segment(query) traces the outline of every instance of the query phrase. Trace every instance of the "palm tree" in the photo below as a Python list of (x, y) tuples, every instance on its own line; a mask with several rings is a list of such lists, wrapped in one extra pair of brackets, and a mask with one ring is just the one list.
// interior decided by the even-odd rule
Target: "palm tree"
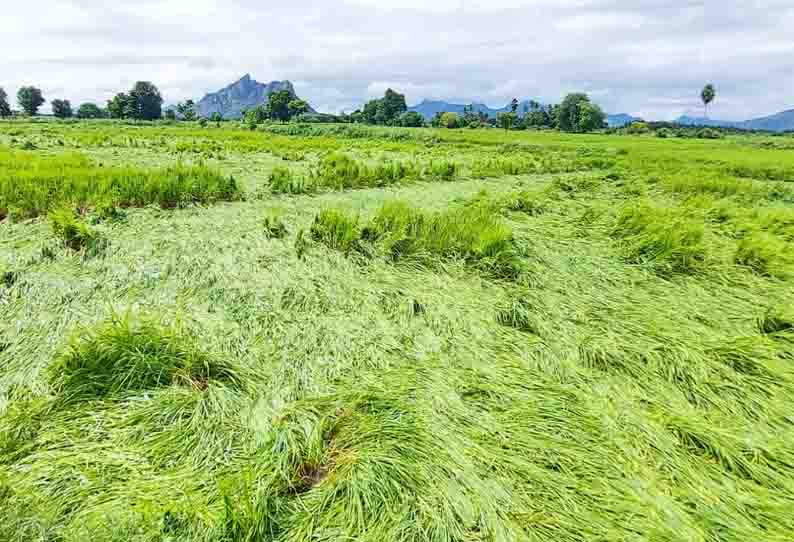
[(707, 84), (703, 89), (701, 93), (701, 98), (704, 105), (704, 116), (708, 119), (707, 109), (708, 105), (714, 100), (716, 96), (716, 92), (714, 86), (711, 84)]

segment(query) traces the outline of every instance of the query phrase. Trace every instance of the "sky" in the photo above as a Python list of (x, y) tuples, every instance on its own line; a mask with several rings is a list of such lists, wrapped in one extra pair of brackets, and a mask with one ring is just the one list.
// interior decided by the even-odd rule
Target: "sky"
[(214, 92), (247, 74), (262, 82), (291, 79), (298, 94), (319, 110), (329, 112), (351, 111), (391, 87), (405, 94), (410, 106), (424, 99), (442, 99), (459, 103), (479, 102), (500, 108), (514, 97), (556, 104), (567, 92), (585, 91), (609, 113), (628, 113), (648, 119), (672, 119), (683, 113), (702, 114), (699, 89), (711, 81), (719, 93), (708, 114), (713, 118), (740, 120), (794, 108), (794, 0), (326, 0), (137, 0), (131, 3), (102, 0), (39, 0), (32, 6), (19, 2), (3, 2), (0, 38), (0, 84), (12, 98), (20, 85), (37, 85), (48, 99), (103, 102), (142, 79), (156, 83), (168, 104)]

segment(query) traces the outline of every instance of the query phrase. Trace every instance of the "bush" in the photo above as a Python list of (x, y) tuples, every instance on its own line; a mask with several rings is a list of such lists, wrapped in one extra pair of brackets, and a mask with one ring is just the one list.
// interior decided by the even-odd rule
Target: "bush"
[(48, 369), (50, 383), (64, 400), (92, 400), (174, 384), (187, 385), (200, 389), (206, 388), (210, 380), (237, 381), (236, 376), (228, 365), (202, 352), (195, 347), (196, 338), (178, 324), (164, 326), (153, 319), (116, 316), (97, 327), (84, 329), (72, 340), (67, 348)]
[(671, 131), (672, 130), (670, 130), (666, 128), (661, 128), (655, 132), (656, 137), (659, 138), (663, 138), (663, 139), (671, 137), (673, 135)]
[(722, 135), (719, 131), (711, 128), (700, 128), (696, 133), (696, 137), (699, 139), (721, 139)]
[(99, 234), (83, 222), (79, 220), (73, 211), (68, 209), (61, 209), (50, 212), (48, 216), (52, 230), (55, 235), (63, 240), (65, 246), (73, 250), (81, 250), (94, 247), (100, 239)]

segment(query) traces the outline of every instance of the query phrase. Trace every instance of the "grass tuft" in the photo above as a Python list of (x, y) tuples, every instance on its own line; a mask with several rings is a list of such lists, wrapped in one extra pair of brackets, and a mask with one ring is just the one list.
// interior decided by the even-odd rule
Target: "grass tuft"
[(50, 212), (48, 216), (53, 233), (62, 240), (65, 246), (76, 251), (88, 249), (96, 247), (101, 240), (101, 235), (77, 217), (75, 213), (70, 209), (60, 209)]
[(123, 395), (174, 384), (205, 389), (211, 380), (234, 381), (238, 379), (228, 364), (203, 352), (194, 345), (197, 339), (179, 324), (165, 326), (151, 319), (126, 315), (115, 317), (97, 327), (85, 329), (74, 338), (66, 349), (48, 369), (50, 383), (65, 401), (98, 399)]
[(790, 277), (794, 271), (794, 259), (791, 254), (791, 245), (770, 234), (762, 232), (754, 232), (739, 241), (737, 245), (734, 260), (736, 264), (747, 268), (757, 274), (782, 279)]
[(288, 231), (279, 214), (271, 212), (266, 214), (263, 220), (263, 227), (266, 239), (282, 239), (287, 235)]
[(647, 202), (625, 206), (620, 213), (613, 231), (613, 236), (621, 240), (624, 255), (629, 262), (653, 265), (656, 270), (677, 273), (694, 273), (701, 269), (706, 259), (706, 246), (704, 240), (705, 229), (702, 222), (687, 217), (680, 209), (656, 206)]
[(311, 239), (323, 244), (334, 250), (349, 253), (358, 248), (360, 231), (358, 217), (349, 215), (335, 209), (325, 209), (316, 216), (310, 230)]

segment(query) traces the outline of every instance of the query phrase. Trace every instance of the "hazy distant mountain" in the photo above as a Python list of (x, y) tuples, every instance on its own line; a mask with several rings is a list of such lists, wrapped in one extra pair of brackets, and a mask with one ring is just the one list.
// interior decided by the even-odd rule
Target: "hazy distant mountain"
[(683, 125), (698, 126), (725, 127), (749, 130), (764, 130), (776, 132), (790, 131), (794, 131), (794, 109), (768, 116), (742, 121), (726, 121), (701, 117), (680, 116), (675, 122)]
[[(462, 115), (467, 104), (455, 104), (444, 101), (437, 101), (425, 100), (414, 106), (409, 107), (407, 111), (414, 111), (420, 114), (427, 120), (431, 120), (437, 113), (452, 112)], [(496, 117), (498, 113), (511, 111), (511, 106), (508, 104), (502, 108), (494, 109), (480, 103), (472, 104), (474, 112), (482, 112), (492, 118)], [(518, 116), (523, 116), (525, 108), (529, 106), (529, 101), (527, 100), (520, 103), (517, 110)]]
[(640, 119), (624, 113), (620, 114), (611, 114), (607, 115), (607, 122), (609, 127), (618, 128), (623, 127), (635, 121), (642, 120)]
[[(247, 74), (238, 81), (217, 92), (208, 94), (197, 103), (197, 113), (203, 117), (209, 117), (216, 112), (222, 113), (224, 119), (233, 119), (240, 118), (243, 109), (249, 109), (268, 102), (270, 94), (283, 90), (288, 90), (293, 97), (297, 98), (293, 85), (290, 81), (274, 81), (267, 84), (259, 83)], [(316, 112), (310, 108), (311, 113)]]
[[(462, 115), (466, 106), (467, 105), (450, 103), (445, 101), (437, 101), (425, 100), (420, 103), (407, 109), (410, 111), (414, 111), (420, 114), (427, 120), (431, 120), (437, 113), (452, 112)], [(498, 113), (511, 111), (510, 103), (499, 109), (490, 108), (486, 104), (476, 103), (472, 104), (474, 112), (482, 112), (486, 114), (491, 118), (495, 118)], [(607, 115), (607, 120), (610, 127), (621, 127), (639, 119), (626, 114)], [(517, 114), (523, 117), (525, 109), (529, 108), (530, 100), (526, 100), (519, 103)]]

